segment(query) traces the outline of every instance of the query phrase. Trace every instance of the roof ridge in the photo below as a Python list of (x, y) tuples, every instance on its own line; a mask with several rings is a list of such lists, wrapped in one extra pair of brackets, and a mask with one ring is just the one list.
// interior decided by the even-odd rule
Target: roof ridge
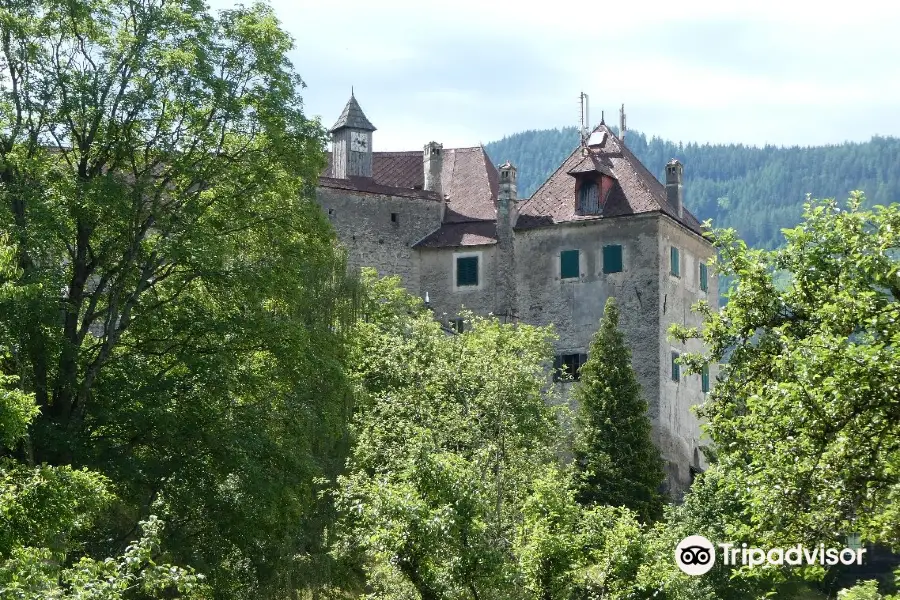
[(545, 186), (558, 174), (573, 155), (583, 147), (579, 144), (560, 164), (556, 170), (551, 175), (547, 177), (541, 185), (537, 187), (530, 197), (521, 204), (520, 213), (526, 206), (530, 204), (540, 191)]

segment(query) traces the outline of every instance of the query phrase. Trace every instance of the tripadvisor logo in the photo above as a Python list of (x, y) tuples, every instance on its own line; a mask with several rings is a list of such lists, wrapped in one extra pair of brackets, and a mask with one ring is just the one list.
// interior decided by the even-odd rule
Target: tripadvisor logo
[[(838, 564), (849, 565), (861, 565), (866, 549), (842, 548), (826, 548), (824, 543), (810, 549), (799, 544), (785, 548), (772, 548), (768, 550), (750, 547), (744, 542), (739, 548), (732, 543), (718, 543), (723, 564), (750, 567), (791, 565), (789, 566), (811, 565), (834, 566)], [(679, 568), (688, 575), (702, 575), (711, 570), (716, 561), (716, 552), (713, 543), (703, 536), (693, 535), (682, 540), (675, 549), (675, 561)]]
[(677, 546), (675, 552), (675, 561), (679, 568), (685, 573), (689, 575), (701, 575), (707, 573), (713, 566), (715, 562), (715, 551), (712, 543), (705, 537), (697, 535), (693, 535), (683, 539)]

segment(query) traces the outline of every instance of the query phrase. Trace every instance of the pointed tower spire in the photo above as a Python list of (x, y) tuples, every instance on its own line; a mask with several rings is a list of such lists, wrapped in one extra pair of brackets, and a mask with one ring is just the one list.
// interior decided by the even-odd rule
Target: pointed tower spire
[(351, 96), (334, 126), (330, 129), (332, 136), (332, 174), (334, 178), (344, 179), (351, 177), (372, 177), (372, 134), (376, 129), (365, 115), (355, 97), (354, 91), (351, 86)]

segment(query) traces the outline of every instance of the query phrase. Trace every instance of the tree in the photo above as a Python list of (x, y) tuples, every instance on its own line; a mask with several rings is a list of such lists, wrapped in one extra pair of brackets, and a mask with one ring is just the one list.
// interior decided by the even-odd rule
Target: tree
[(469, 316), (466, 331), (459, 336), (445, 332), (417, 298), (406, 296), (395, 277), (376, 281), (369, 278), (369, 298), (364, 305), (365, 319), (359, 324), (352, 362), (361, 403), (354, 424), (355, 444), (346, 475), (341, 477), (338, 503), (344, 515), (341, 540), (344, 555), (357, 558), (371, 587), (390, 598), (420, 597), (424, 599), (458, 597), (481, 598), (522, 597), (523, 589), (516, 558), (516, 543), (524, 505), (536, 476), (555, 461), (554, 450), (560, 438), (553, 412), (544, 399), (550, 387), (546, 365), (552, 352), (548, 330)]
[(685, 361), (696, 371), (705, 360), (727, 361), (702, 413), (717, 451), (725, 488), (744, 507), (732, 517), (760, 544), (842, 542), (849, 533), (860, 532), (865, 541), (900, 544), (900, 368), (900, 205), (864, 210), (862, 193), (854, 192), (843, 209), (834, 200), (806, 203), (802, 224), (784, 232), (786, 243), (776, 251), (750, 250), (731, 230), (717, 232), (713, 238), (721, 256), (716, 269), (734, 277), (727, 304), (719, 313), (700, 303), (705, 322), (701, 330), (675, 327), (672, 332), (680, 338), (701, 337), (710, 350), (708, 357), (690, 356)]
[[(122, 600), (130, 598), (164, 598), (176, 591), (183, 598), (202, 598), (205, 593), (201, 578), (189, 569), (153, 562), (159, 557), (155, 551), (162, 525), (154, 516), (141, 524), (143, 532), (141, 539), (128, 547), (123, 556), (103, 561), (95, 561), (82, 554), (82, 536), (112, 500), (109, 481), (98, 473), (67, 467), (33, 467), (8, 457), (0, 457), (0, 567), (0, 597), (30, 600), (81, 598), (89, 597), (101, 600)], [(28, 427), (39, 411), (33, 396), (16, 388), (16, 376), (0, 374), (0, 450), (7, 450), (17, 444), (27, 435)], [(5, 235), (0, 235), (0, 299), (7, 300), (27, 294), (30, 290), (20, 284), (21, 270), (17, 268), (14, 249)], [(7, 357), (14, 343), (5, 329), (0, 326), (0, 357)]]
[(303, 114), (299, 79), (287, 58), (293, 43), (265, 4), (212, 13), (196, 0), (87, 0), (9, 0), (0, 11), (0, 225), (17, 245), (15, 262), (30, 293), (1, 301), (0, 324), (13, 340), (0, 362), (1, 373), (17, 377), (17, 390), (33, 395), (40, 411), (23, 443), (9, 453), (28, 463), (92, 468), (114, 481), (121, 504), (97, 525), (90, 547), (96, 556), (118, 555), (151, 513), (168, 522), (161, 544), (176, 559), (207, 572), (220, 597), (278, 594), (315, 581), (325, 557), (322, 536), (330, 512), (322, 505), (320, 480), (336, 476), (346, 455), (349, 392), (343, 372), (346, 330), (353, 318), (354, 290), (330, 226), (313, 199), (314, 184), (325, 163), (323, 127)]
[(578, 404), (577, 437), (575, 448), (575, 463), (579, 476), (578, 501), (587, 506), (598, 505), (625, 506), (635, 511), (644, 522), (651, 522), (661, 517), (664, 500), (659, 491), (664, 479), (661, 457), (651, 438), (651, 424), (647, 415), (648, 405), (642, 394), (631, 363), (631, 353), (618, 326), (619, 314), (615, 299), (611, 297), (607, 302), (599, 328), (591, 342), (587, 361), (581, 368), (579, 381), (574, 385), (573, 396)]

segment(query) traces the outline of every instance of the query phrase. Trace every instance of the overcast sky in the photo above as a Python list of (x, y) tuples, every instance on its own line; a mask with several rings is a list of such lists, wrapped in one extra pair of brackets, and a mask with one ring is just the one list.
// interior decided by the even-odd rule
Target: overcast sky
[[(625, 104), (629, 128), (675, 140), (787, 145), (812, 145), (867, 140), (874, 135), (900, 135), (900, 3), (859, 1), (837, 4), (795, 0), (740, 2), (699, 0), (570, 2), (563, 0), (532, 2), (365, 0), (272, 0), (279, 19), (296, 40), (295, 67), (307, 83), (304, 96), (308, 114), (320, 116), (330, 128), (346, 102), (352, 85), (363, 110), (377, 128), (374, 137), (375, 150), (419, 149), (431, 139), (449, 146), (470, 146), (524, 130), (578, 124), (578, 95), (582, 90), (590, 95), (591, 120), (597, 122), (603, 109), (609, 123), (617, 123), (620, 103)], [(226, 0), (216, 0), (214, 7), (226, 6)]]

